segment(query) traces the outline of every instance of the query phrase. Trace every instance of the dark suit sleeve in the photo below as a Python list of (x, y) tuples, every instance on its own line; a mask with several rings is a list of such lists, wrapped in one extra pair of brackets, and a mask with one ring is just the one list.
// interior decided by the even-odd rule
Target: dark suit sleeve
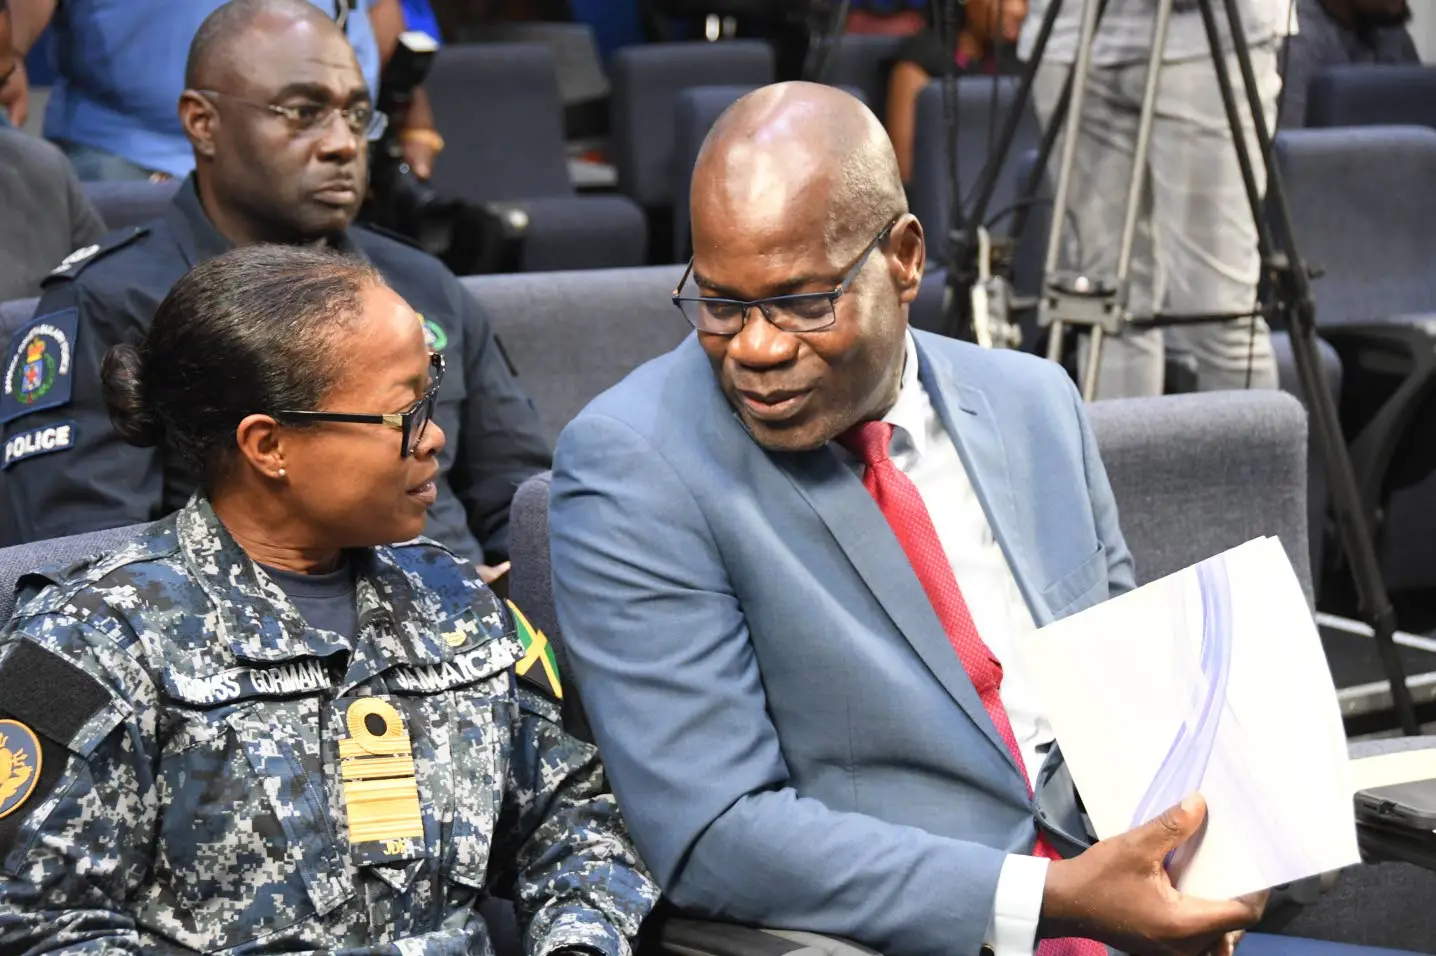
[(539, 418), (533, 402), (525, 395), (502, 354), (490, 322), (482, 306), (456, 282), (450, 278), (465, 332), (463, 357), (468, 393), (463, 405), (460, 435), (447, 437), (450, 442), (458, 442), (455, 464), (450, 475), (451, 487), (466, 509), (469, 526), (482, 546), (488, 562), (495, 563), (508, 559), (509, 508), (513, 495), (523, 480), (550, 467), (552, 451), (542, 436)]
[(6, 486), (20, 539), (26, 542), (152, 520), (161, 508), (163, 477), (161, 458), (154, 449), (139, 449), (125, 443), (112, 429), (100, 387), (99, 370), (106, 351), (115, 343), (134, 340), (143, 331), (132, 310), (140, 304), (125, 296), (108, 297), (104, 302), (76, 283), (62, 281), (49, 286), (35, 312), (36, 319), (77, 309), (78, 325), (73, 345), (70, 401), (21, 416), (4, 425), (7, 442), (49, 426), (70, 426), (71, 447), (16, 460), (5, 471)]
[(684, 481), (644, 439), (622, 423), (589, 412), (567, 428), (558, 442), (551, 501), (551, 546), (556, 606), (571, 665), (619, 802), (641, 854), (671, 902), (690, 912), (756, 925), (791, 927), (852, 938), (891, 956), (977, 954), (991, 918), (1003, 851), (831, 808), (796, 792), (781, 750), (744, 616), (705, 513)]

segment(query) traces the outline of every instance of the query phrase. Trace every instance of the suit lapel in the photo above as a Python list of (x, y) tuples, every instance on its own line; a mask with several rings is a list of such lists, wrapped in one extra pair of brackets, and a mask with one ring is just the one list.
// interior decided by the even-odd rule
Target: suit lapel
[(985, 710), (962, 663), (951, 644), (904, 552), (879, 508), (858, 479), (830, 448), (807, 453), (775, 456), (801, 495), (808, 501), (885, 612), (940, 683), (1002, 754), (1011, 759)]
[(997, 421), (983, 390), (974, 383), (978, 375), (962, 375), (946, 357), (923, 347), (922, 338), (917, 338), (920, 361), (919, 377), (956, 448), (998, 544), (1006, 559), (1021, 592), (1039, 626), (1047, 622), (1047, 610), (1021, 556), (1026, 542), (1020, 540), (1015, 486), (1011, 478), (1007, 452)]

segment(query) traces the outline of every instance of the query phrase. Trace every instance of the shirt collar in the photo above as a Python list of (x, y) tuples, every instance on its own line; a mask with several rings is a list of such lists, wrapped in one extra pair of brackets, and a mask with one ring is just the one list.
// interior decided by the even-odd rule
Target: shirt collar
[[(179, 221), (180, 233), (186, 240), (183, 244), (193, 266), (223, 254), (233, 248), (233, 244), (213, 224), (203, 206), (198, 194), (195, 174), (191, 173), (180, 186), (173, 201), (173, 214)], [(341, 252), (352, 254), (360, 254), (347, 229), (332, 243), (332, 247)]]
[(927, 449), (928, 420), (931, 410), (919, 377), (919, 358), (914, 337), (909, 330), (905, 336), (905, 361), (898, 398), (883, 420), (893, 425), (895, 430), (894, 442), (899, 441), (899, 434), (909, 443), (920, 458)]

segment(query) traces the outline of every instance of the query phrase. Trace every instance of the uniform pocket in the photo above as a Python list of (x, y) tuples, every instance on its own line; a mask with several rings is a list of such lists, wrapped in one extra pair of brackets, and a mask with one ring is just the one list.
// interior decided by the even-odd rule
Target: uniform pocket
[(475, 890), (483, 890), (489, 879), (494, 836), (503, 804), (510, 763), (510, 751), (516, 706), (511, 695), (511, 678), (505, 673), (470, 687), (453, 691), (454, 719), (451, 724), (450, 742), (455, 810), (448, 870), (450, 881)]
[(325, 806), (318, 754), (310, 755), (290, 727), (318, 727), (316, 699), (252, 702), (194, 717), (196, 724), (185, 736), (189, 746), (161, 757), (158, 780), (161, 817), (156, 858), (156, 879), (141, 906), (143, 921), (155, 925), (187, 947), (203, 951), (229, 948), (327, 914), (352, 896)]

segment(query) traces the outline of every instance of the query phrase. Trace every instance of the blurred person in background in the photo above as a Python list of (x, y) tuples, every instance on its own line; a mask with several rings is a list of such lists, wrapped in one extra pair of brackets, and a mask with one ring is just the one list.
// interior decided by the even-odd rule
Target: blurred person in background
[(1407, 0), (1301, 0), (1297, 7), (1299, 32), (1289, 40), (1283, 69), (1284, 83), (1279, 123), (1284, 129), (1305, 126), (1308, 87), (1315, 77), (1330, 67), (1352, 64), (1420, 64), (1420, 56), (1406, 25), (1411, 21), (1412, 11)]
[[(489, 565), (488, 578), (500, 574), (507, 559), (510, 500), (522, 480), (549, 467), (550, 454), (533, 405), (520, 388), (484, 311), (441, 263), (417, 249), (352, 223), (367, 179), (367, 139), (383, 128), (353, 51), (332, 19), (305, 0), (231, 0), (204, 21), (194, 39), (179, 111), (197, 163), (164, 216), (144, 226), (116, 233), (50, 278), (31, 323), (12, 340), (11, 387), (0, 401), (0, 420), (6, 423), (6, 492), (21, 540), (30, 541), (156, 519), (184, 506), (197, 482), (166, 450), (128, 447), (111, 428), (98, 382), (101, 363), (109, 347), (145, 335), (159, 302), (190, 268), (238, 246), (263, 242), (326, 247), (367, 259), (421, 316), (430, 348), (446, 356), (447, 372), (434, 415), (450, 440), (438, 456), (441, 474), (426, 533), (463, 558)], [(65, 442), (37, 440), (64, 426)], [(68, 356), (68, 361), (44, 367), (46, 356)]]
[[(14, 49), (23, 58), (48, 26), (54, 34), (57, 75), (46, 112), (44, 134), (67, 152), (82, 180), (180, 178), (193, 169), (189, 146), (175, 116), (185, 54), (201, 22), (224, 2), (219, 0), (10, 0), (15, 20)], [(392, 53), (404, 26), (400, 0), (309, 0), (341, 23), (356, 53), (373, 97), (377, 98), (382, 65)], [(28, 114), (28, 81), (22, 64), (0, 91), (0, 105), (15, 125), (23, 124)], [(428, 173), (437, 141), (430, 136), (405, 137), (406, 157), (417, 172)], [(416, 108), (403, 120), (404, 128), (432, 129), (432, 120), (425, 109)]]
[[(85, 195), (69, 163), (57, 147), (8, 126), (0, 111), (0, 208), (5, 212), (0, 217), (0, 302), (38, 296), (43, 278), (74, 251), (97, 242), (105, 231), (104, 224)], [(18, 58), (12, 55), (10, 14), (5, 0), (0, 0), (0, 87), (19, 68)]]
[(958, 33), (955, 49), (948, 49), (935, 27), (930, 4), (924, 29), (906, 40), (898, 52), (890, 75), (884, 122), (896, 151), (903, 182), (911, 178), (917, 97), (932, 79), (944, 76), (951, 61), (960, 74), (1010, 74), (1020, 72), (1022, 65), (1016, 55), (1015, 45), (1027, 12), (1028, 0), (969, 0), (956, 8), (958, 16)]
[[(1133, 316), (1252, 313), (1256, 305), (1260, 266), (1256, 233), (1199, 9), (1183, 1), (1171, 16), (1158, 87), (1142, 203), (1131, 261), (1127, 307)], [(1109, 0), (1094, 40), (1091, 69), (1069, 188), (1071, 223), (1062, 268), (1114, 282), (1133, 160), (1156, 9), (1155, 0)], [(1096, 397), (1105, 398), (1159, 395), (1164, 391), (1167, 349), (1195, 361), (1199, 389), (1277, 388), (1277, 368), (1265, 319), (1251, 317), (1223, 322), (1181, 325), (1105, 338)], [(1277, 60), (1281, 40), (1290, 33), (1291, 0), (1238, 0), (1267, 127), (1274, 125), (1281, 82)], [(1074, 61), (1084, 2), (1064, 0), (1033, 87), (1034, 104), (1043, 126), (1053, 121), (1060, 94)], [(1033, 0), (1018, 50), (1023, 60), (1030, 61), (1049, 0)], [(1236, 85), (1242, 82), (1224, 15), (1217, 13), (1225, 62)], [(1258, 156), (1255, 125), (1242, 99), (1243, 132), (1252, 156)], [(1257, 163), (1257, 187), (1265, 191), (1265, 170)], [(1061, 138), (1053, 157), (1062, 155)]]

